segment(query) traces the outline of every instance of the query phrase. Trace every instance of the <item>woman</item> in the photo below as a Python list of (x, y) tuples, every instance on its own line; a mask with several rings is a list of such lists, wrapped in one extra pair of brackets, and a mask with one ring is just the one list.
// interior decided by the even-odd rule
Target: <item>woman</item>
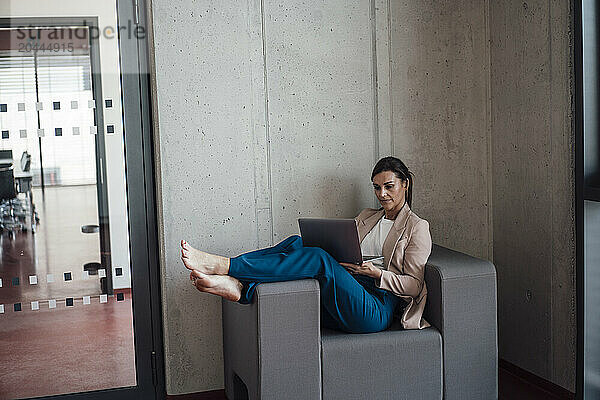
[(363, 255), (384, 256), (383, 260), (363, 263), (358, 265), (337, 262), (324, 250), (314, 247), (303, 247), (301, 237), (294, 235), (273, 247), (254, 251), (232, 258), (223, 257), (196, 250), (185, 241), (181, 241), (181, 257), (184, 264), (191, 271), (190, 278), (198, 290), (218, 295), (229, 300), (250, 303), (257, 283), (313, 278), (319, 280), (321, 296), (321, 317), (323, 326), (354, 333), (376, 332), (387, 329), (392, 323), (395, 309), (402, 306), (401, 322), (404, 329), (421, 329), (430, 326), (422, 317), (427, 294), (424, 278), (425, 265), (431, 251), (431, 239), (428, 222), (420, 218), (410, 210), (412, 197), (413, 177), (403, 162), (393, 157), (387, 157), (378, 161), (372, 173), (372, 181), (375, 193), (382, 207), (378, 209), (365, 209), (356, 217), (357, 227)]

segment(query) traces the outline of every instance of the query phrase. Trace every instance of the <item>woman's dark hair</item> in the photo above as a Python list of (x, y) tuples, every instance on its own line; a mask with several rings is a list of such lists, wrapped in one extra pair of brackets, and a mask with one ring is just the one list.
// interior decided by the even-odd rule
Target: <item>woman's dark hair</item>
[(380, 159), (377, 163), (374, 168), (372, 173), (371, 180), (378, 174), (385, 171), (390, 171), (394, 173), (398, 179), (403, 181), (408, 181), (408, 185), (407, 202), (410, 208), (412, 205), (412, 192), (414, 179), (414, 175), (410, 172), (406, 166), (400, 159), (391, 156)]

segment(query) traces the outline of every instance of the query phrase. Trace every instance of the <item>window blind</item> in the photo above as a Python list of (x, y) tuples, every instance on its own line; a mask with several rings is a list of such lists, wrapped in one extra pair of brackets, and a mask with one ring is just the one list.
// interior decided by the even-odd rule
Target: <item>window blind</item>
[[(89, 101), (93, 99), (90, 54), (48, 53), (38, 52), (37, 61), (38, 94), (42, 109), (38, 110), (36, 91), (36, 62), (32, 54), (21, 55), (13, 51), (0, 51), (0, 104), (4, 104), (4, 112), (0, 112), (0, 128), (8, 137), (0, 141), (0, 148), (11, 149), (16, 156), (27, 150), (32, 156), (32, 171), (39, 171), (38, 114), (40, 119), (40, 127), (43, 131), (42, 150), (45, 173), (52, 170), (52, 177), (45, 180), (47, 184), (92, 184), (96, 182), (95, 167), (95, 136), (90, 134), (94, 125), (94, 109), (89, 107)], [(26, 138), (21, 135), (25, 131)]]

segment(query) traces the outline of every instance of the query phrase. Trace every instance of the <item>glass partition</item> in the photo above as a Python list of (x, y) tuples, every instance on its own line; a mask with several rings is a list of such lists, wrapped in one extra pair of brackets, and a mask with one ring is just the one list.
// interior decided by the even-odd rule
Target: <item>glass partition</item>
[(0, 9), (11, 20), (0, 27), (0, 264), (0, 336), (3, 342), (0, 357), (0, 398), (26, 398), (139, 386), (134, 328), (128, 187), (125, 166), (124, 105), (121, 85), (120, 48), (115, 29), (117, 25), (117, 2), (64, 2), (51, 0), (13, 2), (11, 7)]

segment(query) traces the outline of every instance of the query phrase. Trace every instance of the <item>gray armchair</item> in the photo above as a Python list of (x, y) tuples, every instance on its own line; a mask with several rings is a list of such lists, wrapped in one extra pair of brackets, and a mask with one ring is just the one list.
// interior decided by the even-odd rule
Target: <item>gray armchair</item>
[(497, 364), (496, 274), (494, 266), (489, 262), (435, 245), (424, 273), (429, 293), (424, 317), (433, 326), (422, 330), (402, 330), (398, 321), (385, 331), (371, 334), (349, 334), (320, 328), (319, 286), (316, 280), (307, 280), (264, 284), (258, 285), (252, 304), (244, 305), (223, 300), (223, 317), (225, 389), (228, 400), (259, 399), (473, 399), (497, 399)]

